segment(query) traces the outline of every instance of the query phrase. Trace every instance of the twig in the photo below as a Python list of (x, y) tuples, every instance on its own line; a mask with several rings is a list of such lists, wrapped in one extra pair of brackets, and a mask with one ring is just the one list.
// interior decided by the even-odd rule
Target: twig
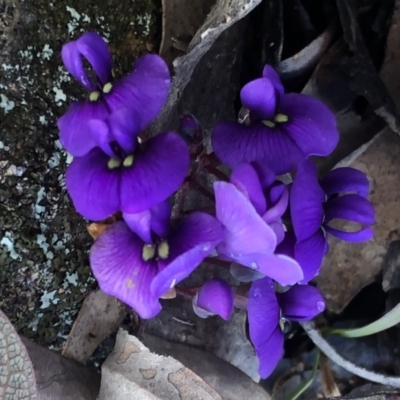
[(343, 368), (352, 373), (367, 380), (385, 385), (389, 385), (400, 389), (400, 377), (389, 376), (371, 371), (357, 365), (352, 362), (347, 360), (337, 353), (335, 349), (329, 344), (315, 327), (314, 323), (311, 321), (309, 322), (302, 322), (301, 325), (315, 345), (329, 358)]

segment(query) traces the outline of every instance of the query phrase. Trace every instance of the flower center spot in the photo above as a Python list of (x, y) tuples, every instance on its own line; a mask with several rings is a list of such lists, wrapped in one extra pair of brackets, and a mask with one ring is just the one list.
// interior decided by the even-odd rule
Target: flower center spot
[(132, 166), (134, 161), (134, 156), (132, 155), (130, 155), (126, 157), (123, 161), (123, 165), (124, 167), (128, 167)]
[(106, 83), (103, 88), (102, 90), (104, 91), (102, 92), (106, 94), (110, 92), (113, 86), (110, 82), (108, 83)]
[(154, 245), (150, 244), (146, 244), (143, 246), (142, 253), (142, 258), (144, 261), (148, 261), (154, 258), (155, 254), (155, 249)]
[(167, 242), (166, 241), (162, 241), (158, 246), (157, 250), (159, 258), (164, 259), (164, 260), (168, 258), (169, 254), (169, 246)]
[(274, 128), (276, 125), (273, 121), (267, 120), (263, 120), (262, 123), (266, 126), (270, 128)]
[(91, 92), (89, 96), (89, 100), (93, 102), (97, 101), (99, 99), (100, 95), (101, 94), (97, 91), (93, 91), (95, 92)]
[(107, 166), (109, 170), (115, 169), (120, 167), (121, 163), (118, 159), (110, 158), (107, 163)]
[(289, 119), (287, 115), (279, 113), (275, 116), (274, 121), (278, 123), (283, 123), (288, 122)]

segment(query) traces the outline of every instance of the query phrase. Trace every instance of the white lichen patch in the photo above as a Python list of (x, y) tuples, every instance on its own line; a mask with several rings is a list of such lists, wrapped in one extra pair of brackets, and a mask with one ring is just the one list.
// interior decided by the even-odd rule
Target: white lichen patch
[(8, 98), (6, 95), (2, 94), (0, 94), (0, 108), (2, 108), (3, 109), (5, 114), (6, 114), (13, 109), (14, 109), (15, 105), (15, 102), (9, 99)]
[(45, 44), (42, 50), (42, 51), (37, 53), (37, 57), (44, 60), (50, 60), (54, 52), (50, 47), (48, 44)]
[(41, 303), (40, 309), (44, 309), (49, 307), (52, 304), (59, 304), (57, 303), (61, 300), (60, 299), (55, 297), (57, 291), (55, 290), (49, 292), (46, 290), (41, 297), (40, 300), (42, 304)]
[(46, 117), (46, 116), (43, 115), (39, 117), (39, 122), (43, 125), (47, 126), (48, 125), (48, 121)]
[(35, 217), (36, 219), (40, 219), (41, 218), (40, 213), (41, 215), (44, 211), (45, 213), (45, 207), (40, 205), (40, 203), (43, 199), (45, 196), (45, 188), (43, 187), (41, 187), (38, 192), (37, 195), (37, 199), (35, 205)]
[(55, 101), (58, 106), (62, 106), (63, 102), (65, 102), (67, 98), (66, 94), (64, 92), (61, 88), (57, 87), (53, 87), (53, 89), (52, 89), (55, 94)]
[(26, 170), (26, 168), (21, 166), (16, 166), (12, 164), (7, 168), (7, 169), (5, 172), (5, 176), (22, 176), (23, 174)]
[(12, 259), (17, 260), (21, 260), (22, 258), (20, 254), (15, 250), (14, 245), (14, 238), (11, 233), (12, 232), (5, 232), (5, 236), (1, 239), (0, 244), (1, 245), (5, 246), (10, 254), (9, 254)]

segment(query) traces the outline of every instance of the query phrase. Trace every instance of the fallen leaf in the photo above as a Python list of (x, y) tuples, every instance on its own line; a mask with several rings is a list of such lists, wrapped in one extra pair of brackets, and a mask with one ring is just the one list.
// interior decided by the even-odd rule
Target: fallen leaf
[(38, 398), (36, 387), (35, 375), (31, 361), (26, 348), (13, 327), (11, 323), (0, 309), (0, 400), (19, 399), (31, 399), (33, 400)]
[(39, 395), (41, 400), (95, 400), (99, 392), (100, 382), (100, 376), (97, 372), (59, 354), (51, 351), (27, 339), (22, 337), (22, 340), (25, 345), (31, 359), (36, 377)]
[(120, 329), (117, 338), (115, 347), (113, 351), (102, 365), (102, 377), (100, 393), (97, 400), (107, 400), (111, 399), (128, 400), (134, 398), (138, 400), (166, 400), (189, 400), (193, 399), (200, 400), (222, 400), (218, 394), (197, 375), (178, 361), (170, 357), (160, 356), (149, 351), (139, 340)]
[(116, 299), (99, 290), (89, 294), (85, 299), (66, 342), (62, 354), (67, 357), (84, 364), (102, 342), (106, 338), (119, 327), (125, 317), (127, 312), (125, 306)]

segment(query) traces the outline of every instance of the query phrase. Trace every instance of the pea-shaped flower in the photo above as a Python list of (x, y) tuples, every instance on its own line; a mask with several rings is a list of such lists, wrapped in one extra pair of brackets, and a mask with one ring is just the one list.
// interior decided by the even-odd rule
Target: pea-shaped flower
[[(89, 93), (88, 99), (72, 103), (67, 111), (58, 121), (61, 143), (72, 156), (83, 156), (96, 146), (96, 139), (88, 129), (87, 124), (92, 119), (105, 119), (109, 114), (122, 108), (127, 108), (138, 114), (138, 126), (140, 130), (144, 129), (159, 113), (167, 98), (170, 86), (170, 76), (168, 68), (162, 58), (156, 55), (146, 55), (137, 60), (133, 65), (131, 73), (119, 81), (114, 82), (112, 75), (112, 66), (111, 55), (104, 40), (96, 33), (90, 32), (84, 34), (79, 38), (64, 45), (62, 49), (62, 58), (66, 68)], [(94, 74), (93, 80), (84, 65), (84, 60), (90, 64)]]
[(291, 93), (286, 95), (277, 73), (268, 64), (263, 70), (263, 77), (250, 82), (242, 88), (240, 95), (243, 106), (249, 110), (249, 118), (246, 123), (232, 122), (221, 122), (216, 125), (212, 134), (212, 146), (217, 157), (228, 166), (233, 167), (241, 163), (248, 163), (258, 161), (265, 163), (277, 174), (287, 173), (293, 170), (307, 157), (311, 155), (325, 156), (331, 153), (338, 143), (339, 136), (334, 115), (323, 103), (316, 99), (306, 95)]

